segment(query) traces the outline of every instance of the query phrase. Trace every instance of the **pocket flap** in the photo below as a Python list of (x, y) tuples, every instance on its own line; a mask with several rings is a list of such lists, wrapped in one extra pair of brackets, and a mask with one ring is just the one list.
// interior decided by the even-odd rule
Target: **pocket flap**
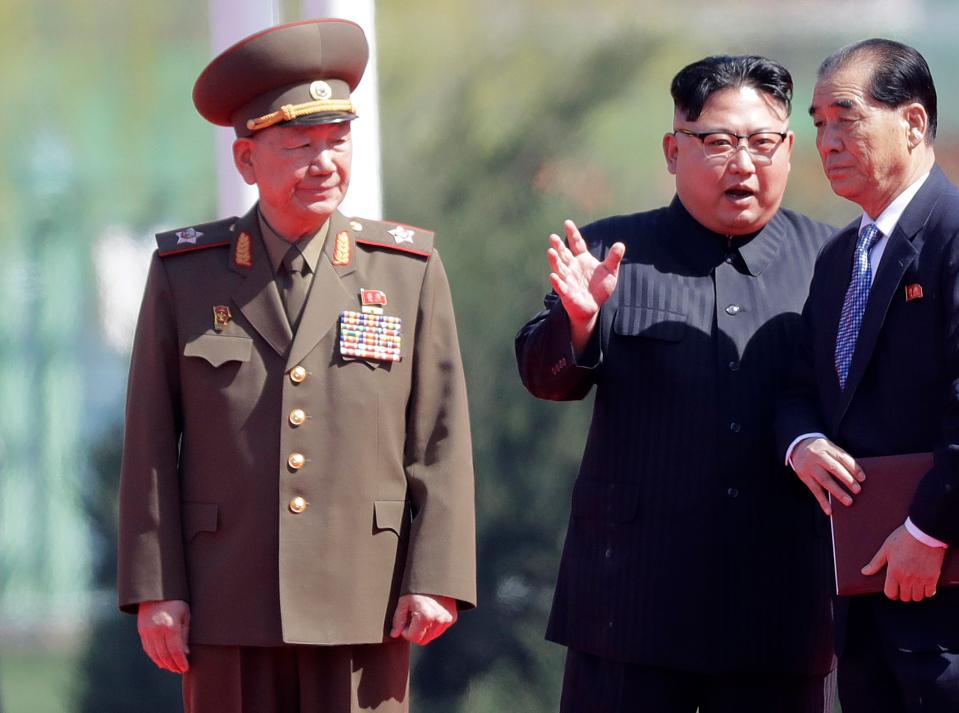
[(639, 336), (670, 341), (678, 341), (682, 339), (685, 333), (686, 315), (662, 309), (640, 306), (620, 305), (617, 309), (614, 319), (613, 328), (616, 333), (628, 336)]
[(252, 339), (248, 337), (231, 336), (208, 334), (202, 334), (185, 344), (183, 356), (203, 358), (213, 366), (218, 367), (227, 362), (232, 361), (245, 362), (249, 361), (252, 353)]
[(640, 491), (638, 486), (630, 483), (612, 482), (584, 479), (578, 479), (574, 486), (572, 498), (572, 513), (575, 518), (600, 520), (623, 523), (634, 520), (637, 514)]
[(182, 504), (184, 529), (188, 542), (201, 532), (216, 532), (218, 528), (218, 505), (214, 504), (194, 502), (185, 502)]
[(406, 512), (406, 500), (378, 500), (374, 502), (375, 518), (375, 528), (378, 530), (391, 530), (400, 536)]

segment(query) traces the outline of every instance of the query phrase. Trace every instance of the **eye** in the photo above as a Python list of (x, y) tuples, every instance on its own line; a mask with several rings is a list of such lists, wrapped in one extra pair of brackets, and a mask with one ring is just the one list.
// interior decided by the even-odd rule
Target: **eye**
[(704, 143), (710, 147), (721, 148), (725, 148), (734, 145), (732, 137), (726, 134), (711, 134), (704, 138)]

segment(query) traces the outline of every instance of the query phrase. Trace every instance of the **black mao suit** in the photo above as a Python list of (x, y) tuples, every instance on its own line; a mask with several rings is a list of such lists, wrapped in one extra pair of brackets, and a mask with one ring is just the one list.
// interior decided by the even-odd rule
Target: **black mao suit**
[[(790, 442), (802, 433), (821, 432), (856, 458), (933, 450), (935, 457), (933, 469), (921, 480), (908, 511), (914, 523), (926, 533), (953, 546), (959, 545), (959, 190), (935, 167), (905, 210), (887, 244), (873, 282), (844, 391), (840, 390), (833, 362), (840, 311), (849, 280), (859, 220), (846, 227), (822, 250), (803, 315), (807, 335), (800, 365), (779, 417), (780, 453), (784, 453)], [(912, 651), (959, 651), (959, 588), (941, 589), (933, 599), (918, 603), (899, 603), (878, 595), (856, 598), (854, 603), (892, 646)]]
[(573, 490), (571, 515), (547, 636), (556, 643), (607, 659), (698, 672), (761, 671), (824, 673), (832, 667), (830, 592), (831, 582), (827, 522), (809, 493), (787, 469), (776, 450), (772, 427), (776, 394), (799, 333), (800, 317), (816, 255), (832, 229), (783, 209), (757, 235), (730, 239), (703, 228), (676, 199), (667, 207), (645, 213), (608, 218), (582, 229), (590, 251), (601, 260), (616, 240), (626, 245), (617, 288), (603, 308), (593, 340), (578, 361), (572, 353), (567, 315), (555, 293), (546, 297), (546, 309), (522, 327), (515, 344), (523, 383), (536, 397), (559, 400), (581, 399), (595, 387), (593, 415), (581, 467)]

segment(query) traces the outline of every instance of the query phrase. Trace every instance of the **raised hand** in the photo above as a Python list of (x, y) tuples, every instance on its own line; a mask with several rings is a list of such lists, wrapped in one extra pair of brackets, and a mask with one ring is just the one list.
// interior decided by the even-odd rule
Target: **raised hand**
[(577, 353), (581, 352), (593, 331), (600, 308), (612, 294), (617, 284), (619, 267), (625, 252), (625, 244), (618, 242), (612, 245), (605, 259), (601, 262), (590, 253), (576, 225), (569, 219), (564, 224), (568, 247), (558, 235), (553, 234), (549, 236), (550, 247), (547, 254), (551, 268), (550, 280), (569, 317), (574, 347)]

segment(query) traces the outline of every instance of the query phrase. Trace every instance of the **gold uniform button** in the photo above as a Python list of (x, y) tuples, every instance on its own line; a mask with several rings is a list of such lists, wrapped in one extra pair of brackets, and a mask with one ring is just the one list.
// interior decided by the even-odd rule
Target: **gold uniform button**
[(288, 458), (288, 464), (291, 469), (297, 470), (301, 468), (305, 465), (306, 459), (304, 455), (297, 452), (293, 452)]
[(289, 508), (292, 513), (297, 514), (303, 513), (307, 509), (308, 505), (307, 501), (301, 496), (296, 496), (290, 501)]
[(301, 383), (306, 380), (307, 376), (307, 372), (305, 368), (301, 366), (296, 366), (291, 370), (289, 375), (292, 382), (297, 383)]
[(300, 426), (305, 422), (306, 418), (306, 412), (302, 409), (297, 408), (292, 410), (289, 415), (289, 421), (291, 425), (296, 426)]

